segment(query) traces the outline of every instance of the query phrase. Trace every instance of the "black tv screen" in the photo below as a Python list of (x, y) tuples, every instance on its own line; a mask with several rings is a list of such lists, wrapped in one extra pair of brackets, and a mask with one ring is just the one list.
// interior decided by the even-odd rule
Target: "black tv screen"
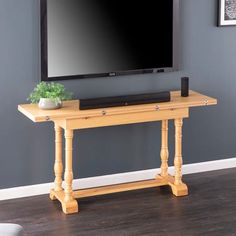
[(177, 69), (178, 57), (177, 53), (178, 37), (178, 0), (140, 0), (138, 1), (120, 0), (41, 0), (41, 56), (42, 80), (46, 81), (64, 79), (84, 78), (130, 74), (147, 73), (171, 71)]

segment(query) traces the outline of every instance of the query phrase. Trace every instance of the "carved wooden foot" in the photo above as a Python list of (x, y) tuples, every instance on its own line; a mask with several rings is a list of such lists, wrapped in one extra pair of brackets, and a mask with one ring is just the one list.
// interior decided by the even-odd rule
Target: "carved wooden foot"
[(79, 211), (78, 206), (78, 204), (76, 200), (72, 200), (74, 201), (67, 202), (63, 202), (62, 205), (62, 209), (65, 214), (70, 214), (77, 213)]
[(56, 199), (60, 201), (61, 203), (62, 209), (65, 214), (69, 214), (76, 213), (79, 211), (78, 206), (78, 202), (73, 198), (68, 201), (68, 199), (66, 202), (65, 192), (64, 190), (60, 191), (55, 191), (53, 188), (50, 193), (50, 197), (52, 200), (56, 200)]
[(172, 183), (168, 184), (171, 186), (172, 192), (175, 196), (179, 197), (180, 196), (184, 196), (188, 195), (188, 189), (187, 185), (183, 183), (179, 185), (171, 184)]
[(50, 192), (49, 198), (53, 201), (57, 200), (54, 190), (55, 189), (51, 189)]
[(165, 177), (160, 176), (162, 175), (157, 175), (156, 178), (157, 181), (163, 183), (163, 185), (169, 185), (171, 188), (173, 194), (178, 197), (183, 196), (184, 196), (188, 195), (188, 189), (187, 185), (183, 183), (178, 185), (175, 184), (175, 179), (174, 177), (169, 175)]

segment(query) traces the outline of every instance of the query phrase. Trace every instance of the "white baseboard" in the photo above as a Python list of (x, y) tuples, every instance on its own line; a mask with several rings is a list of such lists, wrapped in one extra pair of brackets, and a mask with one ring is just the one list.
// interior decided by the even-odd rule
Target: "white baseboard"
[[(139, 171), (130, 172), (108, 175), (101, 176), (79, 179), (73, 180), (73, 189), (83, 189), (102, 186), (117, 184), (122, 183), (126, 183), (136, 181), (140, 181), (144, 180), (153, 179), (156, 174), (160, 172), (160, 168), (156, 169), (151, 169)], [(46, 184), (41, 184), (4, 189), (0, 189), (0, 200), (6, 200), (18, 198), (27, 197), (45, 194), (48, 194), (50, 189), (53, 188), (53, 183), (44, 183)], [(232, 168), (236, 167), (236, 158), (227, 159), (212, 161), (204, 162), (192, 164), (187, 164), (183, 166), (183, 174), (190, 174), (203, 172), (223, 169)], [(174, 168), (172, 165), (169, 169), (170, 174), (174, 175)]]

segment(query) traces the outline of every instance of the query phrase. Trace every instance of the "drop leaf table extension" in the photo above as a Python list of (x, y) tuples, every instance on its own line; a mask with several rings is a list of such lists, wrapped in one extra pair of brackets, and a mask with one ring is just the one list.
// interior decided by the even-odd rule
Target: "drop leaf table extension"
[[(189, 109), (192, 107), (197, 107), (217, 104), (217, 100), (193, 91), (190, 91), (189, 97), (180, 97), (180, 91), (173, 91), (171, 94), (171, 101), (169, 102), (109, 108), (86, 110), (79, 110), (79, 100), (63, 102), (63, 108), (56, 110), (40, 110), (36, 104), (27, 104), (18, 106), (18, 110), (34, 122), (54, 122), (55, 132), (55, 159), (54, 170), (55, 174), (54, 189), (51, 190), (50, 197), (53, 200), (59, 200), (62, 206), (63, 212), (67, 214), (75, 213), (79, 211), (78, 202), (74, 199), (119, 192), (147, 188), (168, 185), (171, 187), (172, 191), (175, 196), (184, 196), (188, 194), (188, 189), (186, 184), (182, 180), (182, 131), (183, 119), (189, 117)], [(156, 175), (152, 180), (141, 181), (87, 189), (82, 189), (74, 192), (72, 186), (73, 178), (73, 157), (72, 153), (73, 145), (73, 134), (74, 130), (109, 126), (131, 124), (149, 122), (162, 121), (161, 138), (161, 173)], [(174, 159), (175, 173), (174, 177), (168, 174), (168, 120), (174, 120), (175, 128), (175, 155)], [(64, 174), (65, 188), (62, 187), (63, 177), (62, 179), (63, 172), (62, 134), (63, 128), (65, 132), (65, 167)]]

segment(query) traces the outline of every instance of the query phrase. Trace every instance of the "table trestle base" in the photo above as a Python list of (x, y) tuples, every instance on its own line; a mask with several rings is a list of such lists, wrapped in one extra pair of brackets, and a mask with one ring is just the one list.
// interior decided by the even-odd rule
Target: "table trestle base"
[[(138, 190), (163, 186), (170, 186), (172, 190), (172, 193), (176, 196), (183, 196), (188, 195), (188, 190), (186, 185), (184, 184), (179, 185), (175, 185), (174, 181), (175, 181), (174, 177), (169, 175), (165, 178), (159, 175), (157, 175), (155, 179), (127, 183), (112, 185), (105, 186), (78, 190), (73, 191), (73, 197), (79, 199), (83, 198), (109, 194), (129, 191)], [(65, 200), (65, 195), (64, 190), (60, 191), (55, 191), (53, 188), (50, 193), (50, 196), (51, 200), (56, 200), (56, 199), (60, 201), (62, 205), (63, 212), (67, 214), (70, 214), (78, 212), (78, 204), (76, 200), (73, 201), (68, 203)]]

